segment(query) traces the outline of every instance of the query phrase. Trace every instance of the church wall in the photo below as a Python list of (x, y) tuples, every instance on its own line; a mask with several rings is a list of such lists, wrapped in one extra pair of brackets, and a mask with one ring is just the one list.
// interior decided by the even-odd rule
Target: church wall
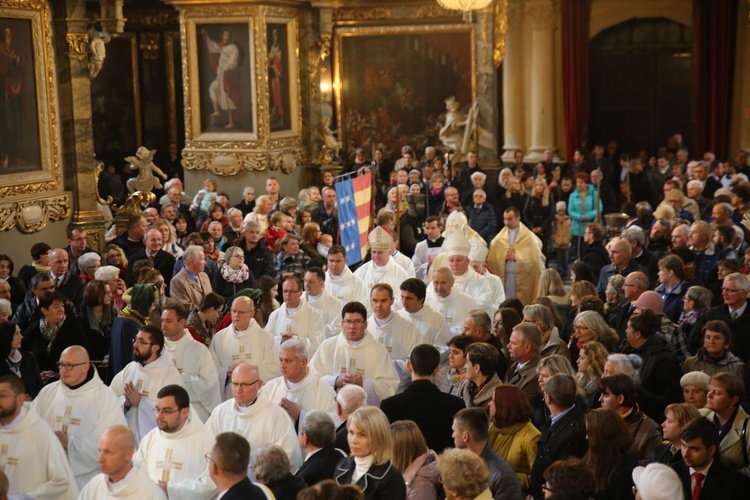
[(66, 231), (70, 218), (66, 218), (54, 222), (50, 222), (45, 229), (31, 234), (24, 234), (15, 229), (9, 231), (0, 235), (0, 252), (9, 255), (15, 264), (14, 276), (22, 265), (31, 263), (30, 249), (35, 243), (44, 242), (54, 248), (67, 246)]
[(731, 155), (740, 148), (750, 151), (750, 3), (740, 1), (739, 13), (737, 21), (737, 41), (735, 59), (735, 67), (731, 129), (729, 149)]

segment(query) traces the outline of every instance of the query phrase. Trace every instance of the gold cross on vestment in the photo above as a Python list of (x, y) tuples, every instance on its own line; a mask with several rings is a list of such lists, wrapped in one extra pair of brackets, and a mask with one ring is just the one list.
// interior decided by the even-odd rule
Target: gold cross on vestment
[(184, 463), (180, 462), (173, 461), (173, 449), (169, 447), (166, 451), (164, 461), (156, 461), (155, 465), (157, 469), (162, 469), (161, 477), (160, 481), (165, 482), (169, 482), (172, 469), (177, 470), (181, 470)]
[(68, 433), (68, 425), (81, 425), (81, 419), (71, 418), (72, 410), (72, 406), (67, 406), (65, 410), (64, 415), (61, 416), (59, 415), (55, 417), (55, 424), (62, 424), (61, 431), (66, 434)]
[(245, 347), (246, 346), (242, 345), (239, 348), (239, 354), (237, 355), (233, 355), (232, 357), (232, 361), (234, 362), (243, 363), (248, 360), (252, 360), (252, 354), (250, 353), (245, 354)]
[(9, 445), (4, 443), (0, 448), (0, 471), (5, 471), (6, 465), (11, 465), (16, 466), (19, 462), (18, 458), (9, 457), (7, 456), (8, 452)]
[(138, 379), (140, 380), (137, 380), (135, 385), (138, 392), (144, 397), (148, 398), (150, 393), (149, 391), (143, 390), (144, 380), (142, 379)]

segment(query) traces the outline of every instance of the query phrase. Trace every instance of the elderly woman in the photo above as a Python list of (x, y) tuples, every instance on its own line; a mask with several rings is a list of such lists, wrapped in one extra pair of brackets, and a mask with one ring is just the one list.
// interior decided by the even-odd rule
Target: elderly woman
[(215, 246), (218, 251), (223, 251), (228, 243), (227, 238), (223, 234), (223, 227), (219, 221), (213, 221), (208, 224), (208, 228), (207, 233), (210, 238), (214, 243)]
[(435, 378), (435, 384), (441, 391), (449, 394), (458, 396), (458, 390), (459, 386), (466, 376), (466, 348), (474, 342), (474, 338), (467, 335), (458, 335), (449, 339), (447, 344), (449, 352), (449, 361), (448, 366), (441, 367)]
[(711, 377), (705, 373), (697, 371), (684, 373), (680, 380), (680, 384), (683, 392), (683, 397), (684, 401), (699, 410), (705, 408), (707, 401), (708, 385)]
[(101, 281), (91, 281), (85, 285), (83, 293), (83, 305), (79, 314), (79, 320), (84, 334), (88, 340), (90, 359), (95, 360), (103, 360), (109, 354), (112, 324), (117, 313), (113, 303), (110, 285)]
[(516, 385), (504, 384), (495, 389), (492, 402), (489, 408), (490, 417), (492, 421), (489, 428), (489, 442), (495, 452), (510, 464), (518, 477), (523, 491), (528, 490), (531, 471), (537, 455), (537, 443), (541, 435), (540, 431), (532, 424), (531, 419), (533, 409), (524, 393)]
[(50, 269), (48, 252), (52, 249), (47, 243), (39, 242), (31, 246), (30, 252), (33, 262), (22, 266), (17, 275), (18, 279), (22, 282), (26, 289), (30, 288), (31, 279), (38, 273), (43, 272), (48, 272)]
[(563, 282), (559, 272), (553, 268), (546, 268), (542, 273), (539, 280), (539, 296), (549, 298), (554, 304), (557, 310), (558, 315), (562, 318), (566, 317), (571, 307), (569, 300), (569, 293), (565, 290)]
[(720, 430), (719, 436), (720, 442), (718, 453), (720, 461), (726, 466), (745, 475), (750, 475), (750, 465), (745, 458), (750, 455), (750, 440), (746, 436), (749, 417), (739, 403), (745, 395), (745, 387), (743, 381), (737, 375), (730, 373), (717, 373), (711, 377), (709, 384), (708, 398), (706, 408), (710, 411), (704, 416), (710, 421), (715, 423)]
[(489, 473), (484, 460), (477, 454), (467, 449), (447, 449), (438, 459), (438, 467), (447, 499), (455, 500), (491, 500), (493, 496), (489, 488)]
[(740, 378), (744, 377), (745, 368), (743, 361), (730, 351), (732, 340), (732, 332), (725, 322), (720, 320), (713, 320), (707, 322), (703, 328), (703, 347), (693, 356), (688, 357), (683, 364), (683, 373), (694, 371), (701, 371), (711, 376), (719, 372), (728, 372), (736, 374)]
[(101, 267), (96, 271), (95, 276), (96, 281), (107, 283), (113, 298), (113, 305), (118, 313), (126, 305), (123, 297), (127, 289), (125, 282), (120, 277), (118, 267), (106, 265)]
[(306, 270), (309, 267), (311, 259), (308, 255), (300, 250), (300, 237), (293, 233), (286, 234), (277, 244), (276, 249), (277, 253), (275, 258), (276, 266), (276, 277), (280, 278), (287, 273), (291, 273), (303, 278)]
[(226, 240), (228, 245), (233, 245), (236, 239), (242, 238), (241, 229), (243, 218), (242, 211), (236, 208), (229, 208), (226, 214), (228, 221), (227, 225), (223, 227), (223, 235)]
[(713, 295), (708, 289), (700, 286), (691, 286), (684, 295), (683, 300), (683, 311), (680, 317), (679, 328), (681, 334), (685, 339), (688, 350), (692, 353), (697, 352), (701, 348), (703, 341), (702, 327), (705, 323), (705, 314), (711, 306)]
[(677, 323), (680, 319), (683, 309), (684, 303), (683, 298), (687, 290), (685, 283), (684, 261), (676, 255), (668, 255), (658, 260), (658, 277), (660, 284), (655, 291), (660, 294), (664, 301), (663, 312), (672, 322)]
[(268, 215), (273, 208), (274, 202), (272, 198), (268, 195), (262, 195), (257, 198), (255, 207), (251, 213), (244, 218), (243, 222), (250, 221), (254, 221), (259, 223), (261, 237), (265, 237), (265, 234), (269, 226), (269, 220)]
[(226, 250), (224, 261), (220, 268), (219, 272), (213, 276), (212, 285), (212, 290), (226, 299), (232, 296), (240, 290), (246, 288), (253, 288), (255, 285), (255, 278), (244, 261), (244, 253), (241, 248), (232, 246)]
[(292, 474), (290, 461), (284, 449), (274, 443), (268, 443), (253, 452), (253, 471), (258, 482), (266, 486), (273, 494), (277, 500), (295, 500), (299, 492), (305, 489), (307, 485), (303, 479)]
[(569, 342), (573, 336), (574, 332), (574, 321), (579, 312), (579, 303), (582, 298), (589, 296), (598, 297), (595, 285), (588, 281), (584, 280), (582, 281), (575, 281), (571, 284), (569, 297), (571, 306), (564, 323), (561, 333), (561, 338)]
[(217, 326), (221, 317), (221, 312), (225, 302), (223, 296), (213, 292), (208, 294), (204, 297), (199, 305), (198, 309), (191, 311), (186, 322), (186, 327), (193, 337), (198, 341), (210, 347), (211, 340), (217, 330)]
[[(530, 399), (530, 403), (534, 410), (531, 420), (534, 425), (538, 430), (547, 427), (547, 423), (551, 417), (551, 413), (544, 400), (544, 393), (547, 381), (553, 376), (559, 374), (567, 374), (574, 378), (576, 373), (568, 358), (561, 355), (553, 355), (541, 359), (537, 367), (537, 372), (538, 376), (537, 380), (540, 388), (540, 393)], [(585, 408), (585, 403), (582, 399), (585, 393), (579, 388), (577, 391), (577, 403)]]
[(569, 345), (572, 360), (577, 360), (578, 352), (585, 343), (592, 341), (597, 341), (603, 344), (608, 351), (612, 349), (618, 338), (617, 333), (607, 323), (601, 314), (595, 311), (582, 311), (576, 317), (574, 321), (574, 333)]
[(163, 244), (162, 250), (177, 258), (181, 257), (184, 251), (177, 243), (177, 232), (174, 226), (165, 219), (160, 219), (154, 223), (153, 227), (161, 232)]
[(12, 303), (19, 304), (23, 302), (26, 294), (26, 289), (22, 282), (17, 278), (12, 275), (14, 268), (14, 264), (12, 259), (8, 255), (0, 254), (0, 280), (5, 281), (11, 286), (11, 299)]
[(89, 252), (84, 254), (83, 254), (78, 258), (77, 265), (80, 272), (79, 276), (87, 283), (94, 280), (96, 271), (101, 267), (102, 258), (97, 253), (93, 252)]
[(587, 409), (594, 407), (595, 398), (598, 398), (598, 392), (601, 379), (607, 359), (608, 352), (604, 345), (596, 341), (590, 341), (582, 345), (579, 354), (577, 362), (578, 372), (575, 377), (579, 387), (584, 391), (587, 402)]
[(681, 452), (681, 439), (680, 434), (682, 429), (692, 420), (701, 416), (696, 408), (691, 405), (685, 403), (669, 404), (665, 410), (665, 420), (662, 424), (663, 436), (664, 442), (657, 445), (650, 456), (649, 463), (661, 463), (667, 465), (675, 465), (684, 463)]
[(73, 345), (79, 345), (88, 348), (89, 344), (83, 333), (77, 318), (73, 317), (66, 317), (65, 306), (65, 297), (58, 292), (50, 292), (43, 294), (39, 300), (39, 309), (41, 313), (41, 318), (30, 325), (24, 333), (23, 348), (33, 354), (38, 361), (43, 381), (49, 380), (56, 373), (57, 363), (63, 350)]
[(115, 244), (108, 244), (105, 248), (103, 256), (104, 256), (103, 263), (104, 265), (116, 267), (119, 271), (120, 278), (124, 280), (127, 275), (129, 262), (122, 248)]
[(558, 329), (555, 325), (553, 315), (549, 308), (543, 305), (533, 304), (525, 307), (523, 311), (523, 321), (533, 323), (538, 327), (542, 334), (542, 349), (539, 355), (544, 358), (555, 354), (559, 354), (569, 358), (570, 354), (568, 348), (560, 338)]
[(13, 314), (13, 312), (10, 301), (6, 299), (0, 299), (0, 322), (9, 321)]
[(347, 440), (352, 454), (340, 462), (336, 467), (334, 477), (338, 484), (354, 484), (364, 491), (364, 500), (389, 500), (406, 498), (407, 492), (405, 483), (401, 474), (391, 463), (393, 449), (391, 432), (387, 417), (379, 408), (372, 406), (364, 406), (352, 413), (347, 420)]
[(501, 170), (499, 174), (497, 179), (498, 185), (497, 189), (496, 194), (498, 198), (505, 194), (507, 190), (510, 179), (513, 178), (513, 173), (511, 169), (506, 167)]
[(616, 274), (609, 277), (605, 293), (605, 312), (607, 323), (611, 325), (616, 324), (619, 316), (625, 312), (629, 308), (631, 301), (624, 296), (624, 289), (623, 287), (625, 280), (624, 276)]
[(430, 500), (439, 498), (442, 490), (437, 464), (437, 454), (432, 450), (428, 449), (424, 436), (415, 422), (408, 420), (399, 420), (390, 425), (393, 442), (392, 459), (394, 467), (400, 471), (407, 487), (407, 493), (406, 500)]
[(5, 375), (14, 374), (22, 379), (25, 385), (27, 393), (33, 400), (43, 387), (43, 383), (40, 374), (40, 370), (35, 357), (32, 353), (21, 349), (22, 345), (23, 335), (19, 327), (13, 323), (8, 321), (0, 322), (0, 376)]

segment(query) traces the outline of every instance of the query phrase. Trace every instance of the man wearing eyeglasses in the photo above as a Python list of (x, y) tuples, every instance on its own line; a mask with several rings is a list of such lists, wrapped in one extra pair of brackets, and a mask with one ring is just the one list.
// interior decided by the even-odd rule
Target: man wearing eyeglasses
[(750, 357), (750, 323), (750, 307), (748, 307), (748, 293), (750, 289), (750, 283), (747, 277), (741, 273), (732, 273), (724, 278), (721, 288), (723, 303), (709, 310), (706, 314), (706, 321), (715, 320), (722, 320), (729, 326), (732, 332), (732, 343), (730, 350), (747, 364)]
[(107, 428), (114, 425), (125, 425), (126, 421), (116, 397), (101, 380), (96, 370), (90, 363), (86, 349), (80, 346), (71, 346), (63, 351), (58, 364), (61, 379), (44, 387), (32, 404), (34, 409), (49, 425), (67, 452), (78, 487), (83, 488), (99, 471), (97, 448), (97, 438)]
[(143, 439), (134, 458), (134, 463), (146, 470), (150, 478), (159, 485), (169, 498), (189, 500), (199, 500), (213, 498), (218, 494), (218, 489), (209, 474), (205, 455), (211, 451), (214, 443), (213, 437), (196, 416), (191, 414), (189, 394), (182, 385), (166, 385), (159, 390), (152, 410), (158, 427), (151, 430)]
[(292, 421), (286, 411), (272, 402), (265, 391), (261, 391), (263, 384), (258, 367), (247, 363), (241, 363), (234, 368), (231, 377), (231, 387), (233, 398), (217, 406), (206, 423), (206, 427), (214, 436), (224, 432), (237, 432), (250, 442), (251, 449), (258, 449), (265, 444), (274, 443), (282, 447), (289, 458), (293, 471), (302, 465), (302, 455)]
[(305, 343), (309, 353), (314, 354), (320, 344), (325, 338), (323, 320), (319, 313), (301, 298), (304, 291), (303, 281), (298, 276), (290, 275), (283, 279), (282, 286), (283, 304), (270, 314), (265, 330), (272, 334), (279, 345), (287, 340), (294, 338), (299, 339)]
[(72, 224), (67, 227), (66, 231), (68, 246), (64, 248), (67, 252), (69, 257), (69, 270), (74, 274), (79, 274), (80, 270), (77, 266), (77, 261), (80, 256), (86, 253), (94, 252), (96, 251), (87, 246), (87, 232), (82, 226)]
[(140, 328), (133, 342), (132, 362), (126, 365), (124, 369), (115, 376), (110, 387), (118, 398), (124, 412), (128, 427), (132, 430), (136, 438), (140, 442), (148, 432), (155, 428), (157, 424), (153, 409), (155, 405), (157, 392), (163, 387), (171, 384), (184, 385), (181, 375), (164, 349), (164, 336), (161, 330), (151, 325), (147, 325)]

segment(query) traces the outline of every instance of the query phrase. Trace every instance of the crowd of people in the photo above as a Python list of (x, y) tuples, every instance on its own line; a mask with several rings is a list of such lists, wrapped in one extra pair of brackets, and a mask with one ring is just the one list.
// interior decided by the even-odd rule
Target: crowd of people
[[(376, 192), (367, 260), (350, 268), (340, 239), (335, 178), (327, 171), (320, 185), (303, 188), (295, 198), (281, 196), (279, 180), (269, 176), (261, 196), (249, 185), (234, 206), (214, 179), (190, 196), (178, 178), (169, 179), (156, 203), (129, 219), (121, 234), (113, 225), (101, 253), (88, 246), (85, 226), (69, 225), (66, 248), (36, 242), (19, 270), (8, 255), (0, 254), (0, 491), (12, 498), (339, 499), (629, 499), (734, 498), (750, 487), (748, 371), (750, 321), (746, 214), (750, 209), (750, 170), (746, 153), (718, 162), (711, 153), (693, 161), (677, 135), (654, 158), (618, 156), (616, 144), (575, 153), (573, 164), (557, 163), (550, 149), (542, 162), (530, 167), (518, 151), (515, 165), (500, 170), (497, 186), (490, 186), (474, 152), (454, 168), (432, 147), (420, 159), (408, 145), (394, 163), (379, 149), (371, 161), (358, 150), (346, 168), (354, 174), (373, 172)], [(622, 227), (607, 227), (602, 218), (612, 212), (623, 213)]]

